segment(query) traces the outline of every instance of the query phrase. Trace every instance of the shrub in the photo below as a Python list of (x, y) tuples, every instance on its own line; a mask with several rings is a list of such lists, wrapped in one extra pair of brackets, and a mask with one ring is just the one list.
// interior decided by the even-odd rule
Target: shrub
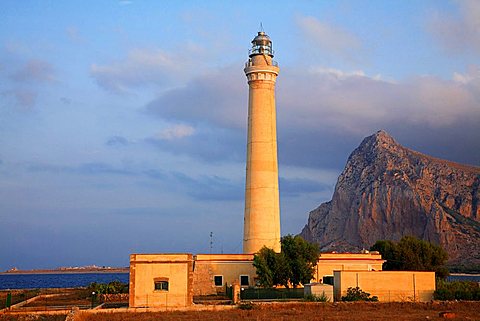
[(477, 282), (467, 281), (451, 281), (437, 280), (437, 289), (434, 293), (434, 298), (437, 300), (469, 300), (480, 301), (480, 287)]
[(341, 300), (344, 301), (378, 301), (378, 297), (374, 296), (370, 297), (370, 293), (365, 292), (363, 291), (358, 287), (352, 288), (354, 287), (349, 287), (347, 290), (347, 294), (346, 296), (342, 296)]
[(311, 294), (304, 297), (305, 301), (314, 302), (328, 302), (330, 301), (329, 297), (324, 293), (326, 292), (322, 292), (322, 294), (320, 295)]
[(94, 282), (89, 285), (88, 289), (90, 292), (94, 292), (97, 294), (112, 294), (127, 293), (129, 292), (129, 288), (128, 284), (123, 283), (117, 280), (113, 281), (108, 283), (109, 284), (103, 283), (98, 283)]

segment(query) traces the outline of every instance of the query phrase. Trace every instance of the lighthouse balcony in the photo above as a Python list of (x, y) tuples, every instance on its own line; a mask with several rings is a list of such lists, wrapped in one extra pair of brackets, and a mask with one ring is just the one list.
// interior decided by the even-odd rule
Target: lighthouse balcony
[[(251, 67), (254, 66), (254, 65), (252, 61), (253, 60), (248, 60), (245, 64), (245, 68)], [(277, 61), (271, 60), (271, 65), (277, 67), (278, 67), (278, 63)]]

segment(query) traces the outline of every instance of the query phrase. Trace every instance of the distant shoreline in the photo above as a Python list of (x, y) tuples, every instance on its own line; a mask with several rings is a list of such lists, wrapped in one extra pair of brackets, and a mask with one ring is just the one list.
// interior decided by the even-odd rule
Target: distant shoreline
[(38, 274), (82, 274), (105, 273), (128, 273), (130, 268), (112, 268), (110, 269), (71, 269), (59, 270), (61, 269), (55, 270), (20, 270), (16, 271), (0, 272), (0, 275), (15, 275)]

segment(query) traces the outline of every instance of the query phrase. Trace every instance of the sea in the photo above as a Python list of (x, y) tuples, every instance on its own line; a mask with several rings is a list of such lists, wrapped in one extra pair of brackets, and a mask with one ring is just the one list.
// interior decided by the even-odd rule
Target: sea
[(85, 287), (94, 282), (99, 283), (108, 283), (117, 280), (123, 283), (129, 283), (129, 273), (104, 273), (71, 273), (25, 274), (0, 274), (0, 290), (11, 289), (26, 289), (49, 288), (62, 288)]
[[(129, 283), (129, 272), (125, 273), (68, 273), (46, 274), (0, 274), (0, 290), (11, 289), (25, 289), (48, 288), (62, 288), (85, 287), (93, 282), (100, 283), (108, 283), (117, 280), (123, 283)], [(480, 274), (469, 275), (467, 274), (455, 274), (448, 277), (448, 281), (457, 281), (455, 280), (480, 282)]]

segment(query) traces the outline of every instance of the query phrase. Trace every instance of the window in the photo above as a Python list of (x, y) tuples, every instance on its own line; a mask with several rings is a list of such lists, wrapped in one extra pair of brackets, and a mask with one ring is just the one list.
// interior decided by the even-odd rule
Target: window
[(223, 276), (221, 275), (217, 275), (215, 276), (214, 277), (214, 282), (215, 286), (223, 286)]
[(325, 284), (334, 285), (334, 276), (325, 275), (327, 276), (323, 276), (323, 283)]
[(158, 278), (154, 280), (154, 290), (157, 291), (168, 291), (169, 289), (169, 283), (168, 278)]
[(240, 285), (243, 286), (249, 286), (249, 276), (247, 275), (240, 275)]

